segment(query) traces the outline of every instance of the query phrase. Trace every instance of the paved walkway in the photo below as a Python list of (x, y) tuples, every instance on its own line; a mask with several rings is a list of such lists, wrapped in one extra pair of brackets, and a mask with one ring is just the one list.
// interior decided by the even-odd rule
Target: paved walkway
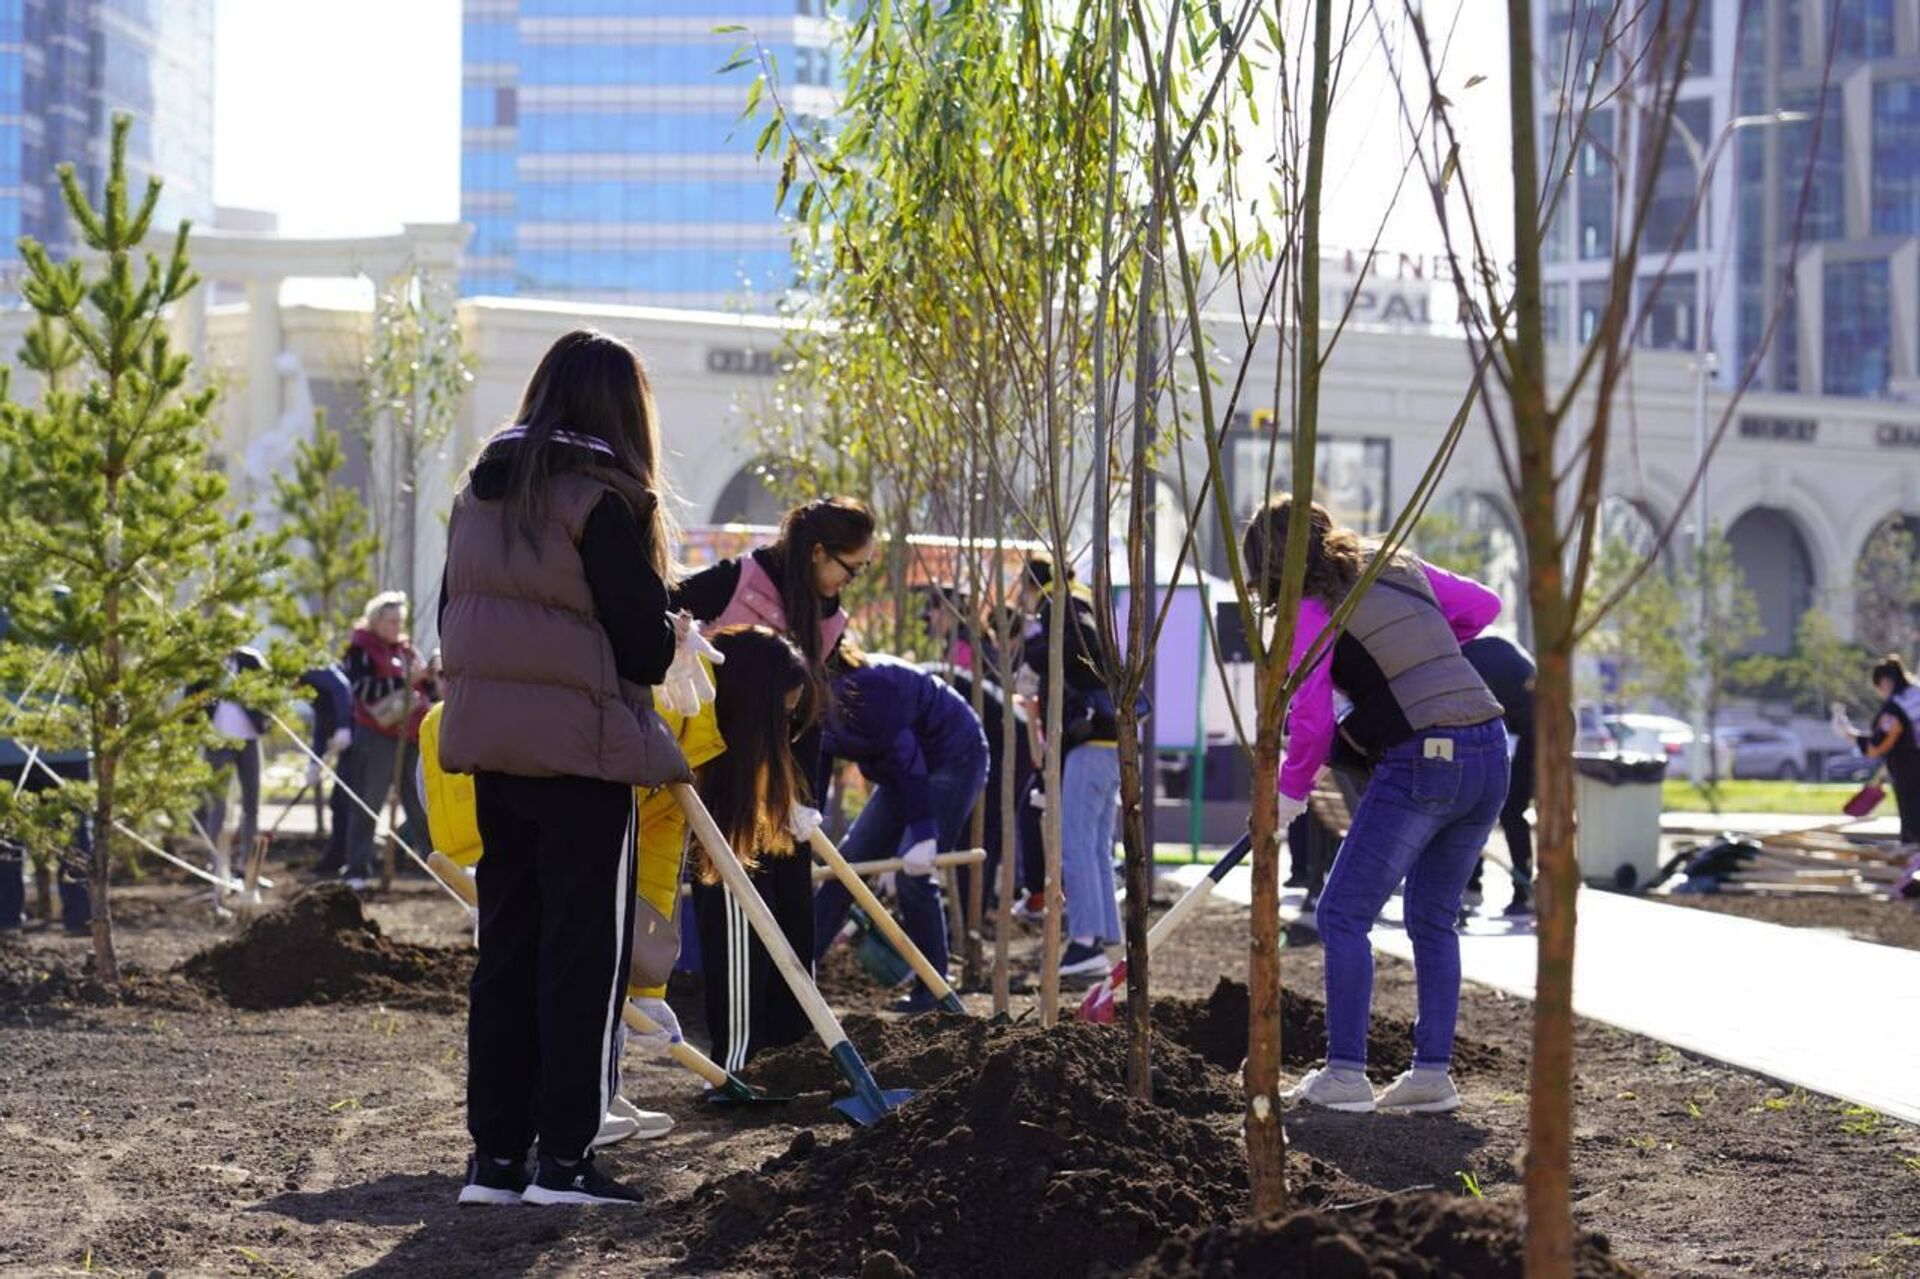
[(1834, 826), (1845, 821), (1840, 814), (1809, 815), (1805, 814), (1751, 813), (1666, 812), (1662, 814), (1661, 827), (1664, 834), (1712, 836), (1728, 831), (1751, 834), (1767, 834), (1777, 832), (1795, 832), (1818, 828), (1833, 827), (1838, 834), (1891, 838), (1899, 836), (1898, 812), (1886, 813), (1893, 806), (1883, 805), (1883, 815)]
[[(1727, 1064), (1920, 1124), (1920, 952), (1585, 889), (1580, 896), (1574, 999), (1576, 1012)], [(1529, 924), (1515, 927), (1496, 916), (1506, 894), (1505, 876), (1489, 869), (1487, 915), (1473, 918), (1462, 938), (1462, 973), (1471, 981), (1531, 999), (1535, 974), (1535, 941)], [(1396, 898), (1372, 936), (1377, 951), (1410, 960), (1411, 942), (1400, 926)], [(1227, 876), (1217, 892), (1244, 905), (1251, 900), (1250, 871), (1242, 866)], [(1202, 868), (1168, 869), (1165, 879), (1184, 888), (1196, 880)], [(1298, 916), (1299, 890), (1288, 890), (1282, 916)]]

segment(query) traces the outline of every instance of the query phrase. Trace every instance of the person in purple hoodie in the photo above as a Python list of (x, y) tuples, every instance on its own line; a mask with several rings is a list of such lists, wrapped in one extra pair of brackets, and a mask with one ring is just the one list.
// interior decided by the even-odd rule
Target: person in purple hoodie
[[(1371, 763), (1372, 774), (1318, 902), (1316, 920), (1325, 952), (1327, 1061), (1287, 1093), (1284, 1099), (1344, 1111), (1444, 1112), (1461, 1105), (1449, 1071), (1461, 982), (1457, 918), (1464, 890), (1503, 807), (1509, 781), (1503, 707), (1460, 649), (1499, 615), (1499, 596), (1482, 585), (1397, 552), (1336, 633), (1322, 633), (1377, 551), (1356, 533), (1335, 525), (1325, 508), (1313, 503), (1308, 523), (1305, 588), (1296, 622), (1290, 669), (1308, 666), (1289, 707), (1290, 728), (1278, 782), (1279, 828), (1304, 811), (1315, 775), (1329, 758), (1336, 735)], [(1417, 993), (1413, 1064), (1377, 1100), (1365, 1074), (1373, 972), (1369, 933), (1377, 914), (1404, 880), (1404, 921), (1413, 946)], [(1291, 497), (1282, 494), (1253, 517), (1242, 540), (1249, 578), (1270, 610), (1278, 605), (1291, 510)], [(1335, 723), (1334, 690), (1351, 702), (1351, 710)]]
[[(905, 931), (937, 971), (944, 970), (949, 955), (945, 915), (934, 858), (938, 852), (956, 847), (985, 782), (989, 751), (980, 721), (966, 701), (938, 676), (895, 658), (865, 654), (844, 640), (822, 743), (822, 755), (854, 762), (872, 785), (867, 801), (841, 848), (851, 863), (901, 856), (906, 868), (895, 880)], [(822, 956), (844, 923), (852, 901), (844, 886), (828, 880), (815, 898), (815, 960)], [(914, 1014), (936, 1006), (932, 993), (917, 979), (911, 993), (895, 1010)]]

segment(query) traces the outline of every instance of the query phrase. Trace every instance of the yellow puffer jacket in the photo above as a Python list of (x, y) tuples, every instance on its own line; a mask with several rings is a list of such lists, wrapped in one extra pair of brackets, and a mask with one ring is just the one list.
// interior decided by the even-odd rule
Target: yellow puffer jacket
[[(418, 730), (429, 831), (435, 849), (470, 871), (482, 856), (471, 775), (444, 773), (439, 766), (438, 739), (442, 709), (438, 704), (431, 709)], [(636, 843), (636, 892), (665, 917), (676, 918), (686, 831), (685, 816), (669, 790), (664, 787), (648, 790), (636, 788), (640, 828)], [(726, 751), (711, 703), (690, 717), (662, 710), (658, 713), (678, 740), (689, 767), (695, 769)], [(663, 997), (664, 987), (632, 989), (633, 994)]]

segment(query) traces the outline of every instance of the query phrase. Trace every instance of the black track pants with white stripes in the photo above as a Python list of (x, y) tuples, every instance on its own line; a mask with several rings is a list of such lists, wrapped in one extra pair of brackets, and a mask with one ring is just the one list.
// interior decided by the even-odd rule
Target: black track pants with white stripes
[(480, 903), (479, 955), (470, 987), (468, 1125), (478, 1151), (497, 1158), (518, 1158), (537, 1138), (544, 1153), (569, 1161), (585, 1154), (618, 1087), (618, 1029), (628, 976), (635, 869), (633, 789), (625, 785), (575, 777), (531, 778), (484, 772), (475, 775), (476, 815), (484, 853), (476, 869)]
[[(696, 883), (693, 892), (704, 982), (704, 1001), (714, 1060), (735, 1072), (755, 1053), (795, 1042), (810, 1033), (810, 1023), (744, 914), (721, 885)], [(810, 857), (791, 855), (763, 858), (751, 877), (804, 966), (813, 952), (813, 888)]]

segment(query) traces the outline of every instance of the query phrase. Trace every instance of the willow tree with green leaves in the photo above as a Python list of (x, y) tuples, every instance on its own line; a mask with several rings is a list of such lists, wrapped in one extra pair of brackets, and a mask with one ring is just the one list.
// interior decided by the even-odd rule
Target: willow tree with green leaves
[[(114, 860), (133, 821), (188, 810), (205, 775), (199, 754), (210, 733), (206, 708), (230, 650), (256, 635), (273, 598), (282, 558), (275, 540), (254, 535), (245, 513), (228, 517), (227, 486), (206, 453), (213, 391), (190, 388), (188, 355), (173, 350), (166, 318), (198, 283), (188, 260), (186, 221), (161, 251), (143, 251), (162, 187), (152, 178), (137, 203), (129, 197), (125, 154), (130, 117), (115, 115), (103, 201), (90, 201), (69, 164), (58, 168), (61, 190), (86, 253), (59, 263), (33, 238), (22, 239), (25, 300), (45, 325), (77, 347), (78, 357), (59, 369), (45, 361), (46, 345), (29, 344), (21, 363), (44, 381), (40, 403), (0, 406), (0, 447), (12, 481), (0, 541), (0, 577), (15, 585), (7, 600), (20, 633), (53, 654), (66, 698), (29, 707), (16, 735), (47, 744), (83, 744), (93, 756), (93, 781), (72, 796), (89, 800), (94, 830), (91, 870), (95, 972), (107, 984), (119, 983), (109, 891)], [(263, 681), (236, 688), (253, 706), (274, 704)], [(211, 680), (213, 690), (183, 697), (184, 688)]]
[[(789, 106), (770, 55), (753, 43), (740, 56), (762, 64), (748, 103), (769, 108), (760, 150), (781, 156), (780, 198), (793, 195), (793, 212), (819, 262), (811, 274), (813, 330), (797, 360), (858, 368), (863, 343), (885, 352), (884, 410), (859, 426), (872, 434), (918, 430), (912, 440), (964, 442), (996, 498), (1008, 532), (1042, 541), (1063, 573), (1079, 548), (1093, 472), (1083, 441), (1095, 394), (1091, 365), (1108, 126), (1107, 40), (1117, 37), (1094, 0), (1064, 6), (1031, 0), (1004, 3), (898, 0), (862, 7), (842, 31), (846, 89), (833, 133), (823, 138)], [(1059, 794), (1067, 592), (1052, 593), (1044, 777), (1050, 794)], [(1058, 1016), (1060, 933), (1058, 908), (1049, 911), (1043, 940), (1042, 1021)], [(1055, 804), (1045, 817), (1049, 899), (1059, 903), (1060, 812)]]
[(346, 459), (341, 434), (327, 427), (323, 411), (316, 411), (312, 438), (297, 442), (291, 475), (274, 475), (274, 505), (292, 549), (285, 578), (288, 591), (274, 611), (274, 620), (312, 661), (324, 661), (344, 650), (355, 612), (373, 592), (373, 565), (378, 543), (358, 491), (339, 480)]

